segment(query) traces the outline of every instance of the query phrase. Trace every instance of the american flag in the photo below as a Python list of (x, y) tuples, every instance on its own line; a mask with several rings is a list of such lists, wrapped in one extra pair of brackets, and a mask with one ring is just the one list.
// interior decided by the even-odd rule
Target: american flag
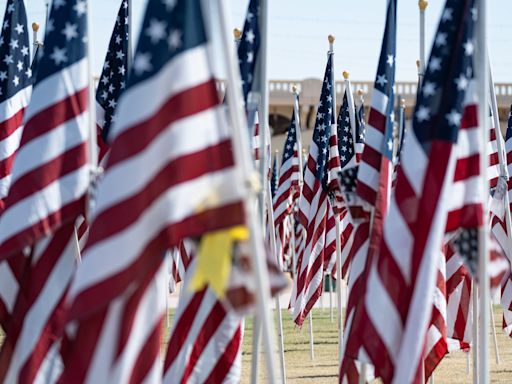
[(356, 117), (356, 135), (355, 142), (356, 160), (358, 164), (361, 159), (364, 148), (365, 137), (366, 133), (365, 108), (363, 98), (361, 96), (361, 105), (357, 108)]
[(5, 199), (10, 185), (12, 165), (15, 155), (18, 148), (22, 132), (22, 122), (25, 109), (30, 101), (33, 79), (30, 58), (29, 32), (27, 30), (27, 18), (24, 3), (19, 1), (9, 0), (6, 6), (2, 31), (0, 38), (0, 122), (0, 199)]
[[(337, 129), (338, 149), (339, 150), (341, 171), (355, 167), (357, 164), (357, 159), (355, 151), (355, 144), (352, 132), (348, 96), (352, 92), (349, 81), (348, 82), (338, 116), (337, 125)], [(353, 224), (347, 209), (344, 209), (351, 203), (341, 200), (341, 204), (342, 208), (339, 213), (338, 218), (340, 221), (340, 240), (342, 255), (341, 259), (342, 263), (342, 276), (344, 278), (351, 260), (346, 256), (350, 253), (347, 246), (352, 234), (353, 228)], [(337, 277), (336, 250), (336, 232), (334, 214), (330, 208), (329, 210), (327, 224), (326, 249), (324, 269), (334, 277)]]
[[(25, 117), (25, 127), (13, 167), (11, 188), (5, 202), (5, 210), (0, 221), (0, 258), (34, 243), (38, 238), (51, 233), (53, 229), (65, 223), (73, 222), (84, 209), (84, 197), (89, 185), (89, 176), (90, 168), (87, 156), (87, 141), (89, 136), (87, 107), (89, 84), (86, 53), (86, 20), (87, 4), (84, 0), (70, 1), (62, 0), (54, 3), (48, 23), (43, 57), (39, 60), (37, 78), (33, 96)], [(34, 178), (36, 174), (46, 176)]]
[(421, 379), (420, 363), (422, 359), (426, 332), (431, 316), (437, 266), (436, 262), (446, 233), (462, 228), (473, 228), (483, 225), (482, 207), (485, 192), (477, 186), (481, 181), (479, 169), (480, 152), (475, 85), (473, 77), (473, 34), (475, 19), (472, 0), (461, 1), (448, 0), (441, 17), (423, 84), (414, 113), (413, 127), (404, 146), (402, 166), (398, 174), (396, 189), (384, 227), (384, 235), (378, 256), (370, 268), (365, 299), (365, 310), (356, 324), (365, 324), (358, 331), (366, 351), (375, 366), (377, 375), (387, 382), (415, 382)]
[(188, 286), (195, 267), (194, 257), (195, 247), (193, 243), (188, 243), (188, 254), (191, 260), (186, 269), (185, 282), (179, 304), (175, 315), (173, 328), (170, 335), (164, 366), (164, 383), (186, 382), (207, 383), (240, 382), (242, 347), (242, 333), (243, 317), (234, 311), (227, 309), (210, 288), (206, 288), (198, 292), (191, 292)]
[(300, 190), (299, 181), (300, 177), (298, 145), (298, 130), (300, 130), (296, 123), (295, 113), (293, 113), (290, 125), (288, 128), (287, 137), (284, 145), (283, 152), (279, 174), (279, 181), (276, 194), (273, 200), (274, 218), (277, 244), (278, 258), (283, 259), (284, 249), (293, 232), (293, 228), (288, 228), (293, 225), (292, 217), (294, 208), (298, 201), (300, 194)]
[(238, 53), (240, 73), (242, 82), (243, 94), (245, 102), (247, 103), (249, 93), (251, 92), (252, 88), (259, 50), (261, 37), (260, 36), (259, 18), (260, 12), (260, 0), (250, 0), (247, 12), (241, 39), (238, 46)]
[(271, 193), (272, 199), (274, 198), (277, 191), (279, 180), (278, 168), (277, 161), (277, 154), (276, 154), (273, 159), (272, 164), (271, 177), (270, 181), (271, 189)]
[[(381, 51), (372, 98), (365, 138), (365, 143), (358, 174), (357, 192), (360, 197), (372, 205), (376, 204), (378, 194), (382, 195), (383, 203), (387, 205), (386, 196), (389, 191), (391, 174), (392, 170), (389, 166), (389, 162), (392, 161), (393, 147), (394, 101), (394, 95), (396, 44), (396, 0), (388, 0), (386, 26), (383, 38)], [(384, 206), (382, 212), (386, 211)]]
[(116, 108), (120, 97), (126, 86), (128, 75), (128, 69), (129, 47), (128, 41), (129, 27), (129, 5), (127, 0), (123, 0), (121, 4), (116, 20), (113, 32), (111, 37), (102, 71), (96, 92), (96, 121), (98, 129), (98, 144), (100, 148), (100, 160), (105, 154), (108, 141), (108, 137), (111, 126), (114, 121)]
[[(0, 100), (0, 212), (3, 211), (3, 200), (6, 196), (10, 185), (12, 165), (20, 140), (23, 129), (22, 125), (23, 115), (31, 97), (33, 76), (30, 65), (29, 38), (27, 28), (27, 18), (23, 1), (8, 0), (4, 17), (4, 26), (0, 38)], [(0, 261), (0, 325), (5, 329), (14, 305), (24, 266), (25, 259), (12, 258), (7, 261)]]
[[(512, 106), (511, 104), (509, 115), (506, 133), (505, 138), (505, 147), (507, 166), (508, 175), (512, 175)], [(512, 176), (508, 181), (508, 199), (510, 206), (512, 212)]]
[(349, 89), (345, 91), (341, 108), (338, 117), (338, 147), (340, 158), (341, 170), (353, 167), (357, 164), (354, 139), (352, 133), (349, 106), (347, 93), (352, 91)]
[(25, 258), (24, 253), (28, 255), (27, 267), (24, 272), (14, 307), (11, 324), (7, 328), (7, 336), (0, 355), (0, 381), (11, 382), (32, 382), (50, 378), (56, 373), (48, 370), (55, 364), (49, 362), (52, 358), (58, 358), (57, 347), (63, 324), (64, 301), (79, 256), (74, 224), (77, 217), (83, 213), (86, 192), (89, 186), (88, 138), (89, 134), (88, 107), (89, 82), (87, 53), (87, 4), (84, 0), (66, 1), (54, 1), (48, 22), (43, 55), (38, 62), (38, 70), (32, 98), (24, 118), (25, 123), (12, 171), (12, 184), (5, 202), (5, 210), (0, 220), (0, 257)]
[[(501, 303), (503, 310), (503, 324), (502, 326), (505, 333), (512, 337), (512, 274), (509, 272), (508, 276), (504, 278), (502, 282), (501, 299)], [(511, 106), (509, 115), (505, 141), (505, 149), (506, 153), (508, 174), (512, 175), (512, 106)], [(509, 178), (507, 191), (509, 200), (509, 205), (508, 209), (512, 210), (512, 178)]]
[(333, 77), (333, 55), (330, 51), (328, 59), (317, 114), (317, 118), (304, 176), (304, 183), (301, 193), (299, 205), (299, 222), (306, 230), (305, 248), (301, 250), (298, 256), (298, 276), (294, 283), (294, 290), (296, 294), (293, 305), (294, 319), (295, 323), (300, 326), (322, 292), (323, 276), (324, 254), (328, 205), (331, 204), (328, 197), (329, 193), (337, 189), (337, 177), (340, 170), (335, 115), (333, 101), (334, 84)]
[[(357, 260), (351, 259), (351, 263), (359, 268), (358, 272), (348, 278), (352, 280), (352, 287), (349, 292), (349, 303), (352, 298), (352, 307), (347, 306), (347, 314), (350, 310), (350, 323), (347, 316), (346, 324), (347, 330), (345, 354), (341, 363), (340, 377), (347, 376), (356, 359), (368, 361), (366, 348), (361, 344), (362, 330), (365, 326), (360, 320), (366, 316), (365, 301), (360, 299), (368, 295), (367, 288), (367, 281), (370, 266), (378, 251), (384, 228), (383, 223), (388, 211), (389, 201), (391, 194), (393, 166), (394, 87), (395, 69), (396, 43), (396, 12), (397, 0), (389, 0), (387, 4), (386, 22), (379, 61), (370, 110), (365, 144), (357, 175), (357, 198), (348, 200), (355, 217), (369, 218), (368, 211), (368, 205), (373, 206), (374, 212), (372, 225), (369, 231), (368, 254), (363, 254), (356, 248), (352, 254)], [(341, 174), (341, 182), (345, 185), (346, 195), (352, 187), (353, 173), (346, 172)], [(355, 235), (362, 236), (363, 232), (358, 231)], [(360, 239), (358, 243), (362, 243), (365, 239)], [(360, 199), (367, 203), (361, 203)]]
[[(158, 352), (153, 349), (160, 342), (161, 324), (165, 308), (161, 306), (152, 307), (154, 301), (164, 301), (153, 288), (153, 278), (164, 268), (163, 255), (166, 249), (178, 245), (181, 239), (200, 236), (207, 232), (243, 224), (243, 190), (233, 157), (230, 131), (216, 89), (200, 0), (156, 1), (148, 2), (127, 87), (119, 103), (116, 121), (110, 133), (111, 149), (104, 176), (99, 184), (87, 248), (70, 292), (71, 307), (68, 320), (75, 330), (74, 342), (70, 347), (64, 381), (81, 382), (87, 377), (99, 381), (122, 381), (127, 376), (142, 381), (150, 374), (161, 375)], [(88, 333), (95, 328), (94, 338)], [(107, 356), (99, 362), (98, 356)], [(123, 313), (133, 314), (124, 318)], [(149, 347), (151, 354), (144, 353)], [(141, 325), (134, 321), (134, 315)]]

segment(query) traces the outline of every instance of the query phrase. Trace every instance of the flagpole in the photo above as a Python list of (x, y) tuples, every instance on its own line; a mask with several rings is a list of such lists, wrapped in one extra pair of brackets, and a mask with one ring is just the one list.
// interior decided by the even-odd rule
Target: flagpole
[(490, 311), (490, 319), (493, 336), (493, 342), (495, 357), (495, 361), (497, 365), (500, 365), (500, 358), (498, 344), (496, 330), (494, 314), (493, 309), (493, 304), (491, 300), (490, 303), (489, 307)]
[(347, 96), (348, 106), (349, 110), (349, 114), (352, 136), (354, 140), (354, 145), (357, 138), (356, 135), (357, 134), (356, 130), (356, 126), (355, 105), (351, 84), (349, 78), (349, 72), (345, 71), (344, 70), (343, 75), (345, 82), (345, 88)]
[(473, 367), (473, 384), (478, 384), (479, 372), (479, 359), (478, 355), (479, 345), (479, 336), (478, 331), (479, 327), (478, 304), (478, 287), (474, 278), (472, 281), (472, 318), (473, 322), (472, 333), (472, 345)]
[(295, 126), (297, 147), (299, 166), (299, 186), (302, 190), (303, 180), (303, 162), (302, 153), (301, 130), (300, 120), (299, 105), (299, 92), (296, 85), (292, 86), (292, 91), (294, 95), (294, 102), (293, 106), (294, 110)]
[[(278, 292), (275, 298), (275, 304), (277, 313), (278, 325), (278, 339), (280, 360), (281, 372), (281, 381), (283, 384), (286, 383), (285, 359), (284, 352), (284, 338), (282, 316), (280, 302), (280, 296)], [(273, 250), (274, 255), (278, 255), (276, 244), (276, 237), (274, 220), (274, 216), (271, 192), (270, 184), (271, 183), (267, 182), (267, 200), (269, 216), (270, 242), (271, 249)], [(275, 260), (279, 264), (279, 260)]]
[(333, 287), (334, 289), (333, 282), (333, 278), (332, 274), (330, 275), (329, 276), (329, 296), (330, 314), (330, 322), (333, 323), (334, 323), (334, 317), (333, 298)]
[(88, 113), (89, 119), (89, 139), (88, 143), (89, 149), (89, 162), (91, 169), (91, 177), (94, 178), (97, 171), (98, 161), (97, 139), (96, 116), (96, 111), (95, 107), (96, 103), (95, 98), (95, 90), (92, 66), (92, 62), (91, 58), (92, 56), (91, 41), (92, 43), (91, 35), (91, 23), (90, 6), (87, 2), (87, 55), (88, 69), (89, 91), (89, 109)]
[(418, 80), (418, 84), (417, 93), (418, 95), (421, 90), (422, 79), (421, 66), (421, 62), (420, 60), (416, 60), (417, 72)]
[(33, 50), (32, 61), (34, 61), (36, 56), (37, 50), (38, 46), (39, 48), (38, 36), (38, 32), (40, 27), (38, 23), (34, 22), (33, 24), (32, 22), (33, 38), (33, 44), (34, 48)]
[[(477, 85), (479, 105), (478, 114), (478, 120), (480, 124), (482, 141), (480, 143), (480, 168), (482, 183), (485, 192), (488, 191), (487, 169), (488, 163), (488, 158), (485, 149), (489, 138), (488, 117), (488, 96), (489, 74), (487, 54), (487, 4), (486, 0), (479, 0), (477, 4), (476, 40), (477, 42), (476, 61)], [(480, 335), (479, 366), (479, 384), (487, 384), (489, 381), (489, 372), (488, 349), (489, 345), (488, 334), (490, 318), (489, 311), (490, 293), (488, 271), (488, 203), (487, 192), (483, 202), (483, 216), (484, 218), (482, 227), (479, 231), (479, 251), (478, 270), (480, 297), (480, 320), (481, 322), (479, 331)]]
[(133, 32), (133, 17), (132, 0), (127, 0), (128, 2), (128, 48), (127, 67), (128, 73), (130, 69), (132, 64), (134, 53)]
[(405, 133), (403, 129), (405, 121), (405, 110), (406, 106), (405, 103), (405, 99), (402, 98), (401, 100), (400, 98), (399, 116), (397, 136), (397, 142), (395, 154), (397, 161), (398, 159), (399, 154), (400, 156), (399, 149), (401, 152), (401, 145), (403, 138), (403, 136)]
[(418, 1), (420, 21), (419, 19), (420, 29), (420, 67), (419, 65), (420, 85), (425, 72), (426, 55), (425, 46), (425, 15), (426, 9), (428, 5), (428, 1), (424, 0), (420, 0)]
[[(509, 177), (503, 139), (501, 130), (495, 90), (494, 85), (489, 55), (487, 51), (487, 63), (489, 70), (489, 84), (490, 98), (495, 132), (497, 144), (498, 155), (500, 167), (500, 177), (504, 178), (506, 183), (508, 183)], [(505, 211), (505, 219), (506, 231), (509, 238), (512, 238), (512, 223), (509, 197), (506, 191), (504, 195)], [(492, 302), (490, 302), (490, 311), (491, 323), (493, 334), (493, 338), (496, 364), (500, 365), (500, 358), (496, 332)]]
[[(267, 381), (272, 384), (276, 382), (273, 346), (273, 333), (271, 325), (269, 289), (269, 279), (263, 242), (262, 223), (259, 219), (255, 210), (258, 193), (262, 187), (259, 179), (254, 170), (248, 144), (249, 142), (247, 124), (243, 103), (243, 99), (240, 84), (240, 74), (230, 32), (225, 27), (229, 24), (226, 0), (218, 0), (218, 6), (219, 19), (222, 31), (221, 36), (222, 44), (226, 60), (228, 104), (230, 112), (231, 126), (233, 137), (233, 150), (244, 184), (247, 190), (244, 206), (245, 214), (250, 233), (250, 241), (253, 265), (255, 273), (257, 293), (257, 311), (261, 320), (267, 370)], [(262, 55), (261, 60), (266, 61), (266, 23), (267, 9), (266, 2), (262, 1), (263, 22), (262, 31)], [(266, 79), (262, 87), (266, 88)], [(264, 111), (268, 113), (268, 104)], [(267, 98), (263, 105), (269, 102)], [(267, 118), (264, 114), (263, 120)]]

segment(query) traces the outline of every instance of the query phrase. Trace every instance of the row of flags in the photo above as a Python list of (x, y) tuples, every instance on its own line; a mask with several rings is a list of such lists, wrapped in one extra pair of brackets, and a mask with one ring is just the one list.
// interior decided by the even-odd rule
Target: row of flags
[[(385, 30), (369, 115), (366, 134), (357, 134), (354, 148), (349, 111), (360, 116), (345, 93), (336, 126), (328, 114), (333, 114), (330, 75), (332, 63), (329, 55), (310, 152), (304, 170), (305, 183), (300, 189), (300, 203), (287, 197), (297, 190), (287, 186), (287, 194), (276, 194), (279, 224), (289, 221), (296, 224), (294, 243), (297, 264), (290, 306), (296, 323), (300, 326), (321, 293), (324, 273), (337, 274), (328, 233), (333, 211), (343, 225), (338, 233), (342, 247), (343, 276), (347, 270), (349, 294), (346, 311), (343, 352), (339, 382), (358, 382), (364, 364), (365, 379), (379, 377), (385, 382), (419, 382), (423, 377), (429, 378), (446, 353), (458, 350), (468, 351), (472, 342), (472, 279), (477, 277), (478, 232), (484, 225), (483, 204), (492, 194), (490, 218), (492, 231), (489, 253), (489, 278), (493, 287), (501, 286), (504, 312), (504, 329), (510, 332), (510, 266), (507, 258), (510, 245), (505, 216), (503, 170), (499, 158), (501, 135), (497, 136), (492, 111), (488, 142), (481, 146), (474, 69), (474, 32), (477, 19), (474, 1), (447, 1), (442, 14), (431, 55), (413, 114), (412, 129), (406, 129), (404, 109), (395, 110), (394, 86), (396, 45), (396, 0), (389, 0)], [(480, 172), (480, 156), (488, 156), (489, 193), (482, 188)], [(339, 175), (343, 199), (337, 198), (330, 170)], [(285, 144), (283, 166), (290, 155), (290, 133), (296, 128), (292, 122)], [(333, 131), (337, 133), (337, 161), (329, 141)], [(286, 243), (290, 235), (284, 230), (275, 232), (279, 242)], [(288, 166), (281, 167), (282, 179), (287, 180)], [(357, 151), (359, 156), (351, 157), (351, 150)]]
[[(0, 149), (0, 325), (7, 335), (0, 351), (0, 381), (11, 382), (227, 382), (240, 380), (243, 320), (255, 299), (254, 272), (247, 244), (231, 234), (245, 224), (244, 196), (225, 107), (217, 94), (202, 6), (199, 0), (148, 1), (134, 58), (129, 52), (129, 5), (122, 0), (96, 93), (96, 106), (89, 105), (90, 83), (86, 0), (55, 0), (49, 15), (44, 47), (31, 63), (24, 1), (8, 0), (0, 44), (0, 109), (2, 114)], [(356, 108), (348, 79), (337, 116), (333, 49), (329, 49), (312, 141), (305, 160), (302, 156), (299, 111), (294, 109), (280, 162), (270, 166), (270, 142), (261, 143), (258, 118), (257, 67), (260, 42), (260, 0), (250, 0), (243, 30), (237, 45), (244, 101), (255, 163), (266, 159), (272, 199), (263, 203), (261, 223), (267, 227), (267, 268), (273, 295), (286, 286), (282, 271), (290, 268), (294, 282), (290, 304), (294, 322), (300, 327), (322, 293), (324, 275), (348, 279), (348, 295), (339, 382), (351, 383), (376, 376), (387, 382), (417, 382), (430, 375), (447, 352), (471, 348), (471, 279), (477, 269), (478, 231), (489, 220), (494, 238), (490, 260), (493, 285), (503, 287), (504, 329), (512, 334), (512, 277), (502, 253), (510, 248), (505, 212), (505, 196), (512, 188), (503, 178), (498, 151), (500, 138), (492, 129), (485, 147), (479, 142), (478, 106), (474, 69), (475, 0), (447, 0), (415, 108), (411, 128), (406, 131), (404, 112), (395, 113), (396, 0), (388, 0), (384, 35), (367, 124), (362, 103)], [(213, 232), (229, 243), (232, 264), (224, 295), (220, 298), (213, 284), (190, 291), (205, 256), (203, 242)], [(167, 315), (164, 303), (169, 275), (171, 288), (181, 281), (183, 290), (165, 354), (161, 360), (162, 322)], [(489, 194), (481, 187), (480, 157), (489, 155)], [(506, 153), (512, 153), (512, 122), (507, 132)], [(483, 201), (491, 199), (491, 217), (483, 218)], [(99, 176), (96, 162), (106, 170)]]

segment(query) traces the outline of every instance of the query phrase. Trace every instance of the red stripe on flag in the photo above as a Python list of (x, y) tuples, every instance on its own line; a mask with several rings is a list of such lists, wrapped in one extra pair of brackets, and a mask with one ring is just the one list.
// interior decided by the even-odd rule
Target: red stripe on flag
[(10, 136), (22, 125), (24, 112), (25, 112), (25, 108), (22, 108), (11, 117), (1, 122), (0, 123), (0, 140), (4, 140)]
[(56, 103), (32, 116), (26, 123), (20, 145), (21, 146), (63, 124), (68, 121), (73, 119), (80, 115), (87, 110), (88, 104), (88, 96), (89, 88), (85, 88), (69, 96), (65, 99)]
[[(148, 207), (148, 201), (155, 201), (169, 189), (178, 185), (224, 169), (233, 165), (233, 160), (230, 141), (225, 141), (215, 146), (210, 147), (198, 152), (184, 155), (167, 163), (139, 193), (123, 200), (118, 204), (110, 206), (102, 211), (95, 219), (93, 225), (100, 226), (101, 230), (93, 231), (89, 236), (88, 247), (117, 233), (128, 227), (139, 218)], [(123, 216), (123, 220), (117, 219)]]
[[(187, 117), (212, 108), (219, 104), (219, 100), (214, 81), (211, 80), (204, 83), (186, 90), (173, 96), (164, 103), (159, 110), (154, 112), (149, 119), (139, 123), (122, 132), (119, 136), (114, 139), (115, 143), (112, 148), (108, 163), (108, 168), (139, 153), (149, 146), (149, 144), (155, 140), (158, 135), (173, 123)], [(142, 130), (145, 135), (139, 135)], [(232, 156), (231, 151), (228, 157)]]

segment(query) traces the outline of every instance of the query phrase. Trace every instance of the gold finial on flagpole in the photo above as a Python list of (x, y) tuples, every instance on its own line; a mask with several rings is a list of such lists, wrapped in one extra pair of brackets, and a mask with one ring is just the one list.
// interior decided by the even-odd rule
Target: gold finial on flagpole
[(233, 31), (234, 35), (234, 36), (236, 40), (240, 40), (242, 35), (242, 31), (240, 29), (236, 28), (235, 27)]
[(298, 88), (296, 84), (293, 84), (292, 87), (292, 93), (296, 94), (297, 92), (298, 94)]
[(348, 80), (349, 76), (349, 72), (347, 71), (343, 71), (343, 76), (345, 80)]
[(329, 43), (332, 44), (334, 43), (335, 39), (336, 38), (332, 35), (329, 35), (328, 38)]
[(32, 22), (32, 29), (34, 32), (38, 32), (38, 31), (40, 27), (38, 23), (34, 22), (33, 24)]
[(405, 99), (402, 98), (400, 102), (402, 108), (405, 108), (405, 103), (406, 103)]
[(421, 11), (425, 11), (428, 5), (428, 1), (424, 0), (419, 0), (418, 3), (419, 8)]

